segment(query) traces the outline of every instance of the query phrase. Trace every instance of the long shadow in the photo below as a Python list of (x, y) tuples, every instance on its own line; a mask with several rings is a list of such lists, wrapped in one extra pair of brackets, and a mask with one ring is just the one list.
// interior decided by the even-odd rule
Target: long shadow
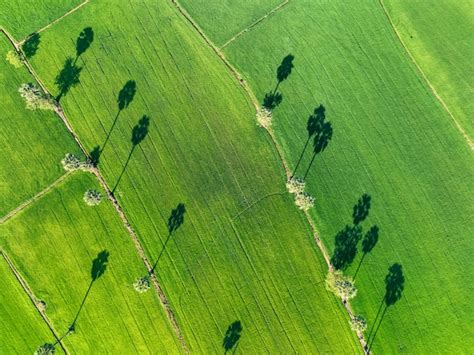
[(276, 77), (277, 81), (275, 88), (269, 92), (266, 93), (262, 103), (263, 106), (268, 109), (271, 110), (278, 106), (282, 102), (283, 98), (282, 94), (277, 91), (281, 83), (288, 78), (291, 73), (294, 66), (293, 62), (294, 56), (290, 54), (285, 56), (277, 69), (276, 73)]
[(170, 239), (173, 234), (184, 222), (184, 215), (186, 211), (184, 203), (179, 203), (175, 209), (173, 209), (168, 220), (167, 226), (168, 228), (168, 235), (158, 257), (149, 273), (149, 275), (153, 274), (163, 254)]
[(325, 107), (321, 104), (316, 108), (314, 109), (314, 113), (308, 117), (307, 125), (306, 129), (307, 129), (308, 136), (301, 154), (299, 158), (293, 173), (291, 177), (294, 177), (303, 157), (306, 150), (309, 144), (310, 140), (317, 132), (320, 125), (324, 122), (325, 118)]
[(82, 68), (77, 66), (71, 57), (68, 57), (65, 61), (64, 65), (62, 69), (56, 77), (55, 79), (55, 83), (59, 90), (59, 94), (56, 97), (56, 101), (59, 102), (63, 96), (67, 94), (71, 88), (77, 85), (80, 81), (79, 79)]
[[(384, 297), (378, 311), (371, 330), (368, 337), (368, 351), (370, 352), (372, 346), (378, 331), (381, 325), (387, 311), (389, 307), (394, 305), (401, 297), (404, 289), (404, 285), (405, 279), (403, 274), (402, 265), (397, 262), (389, 267), (388, 273), (385, 278), (386, 290)], [(382, 308), (385, 303), (385, 306), (380, 318), (379, 322), (373, 333), (373, 331), (379, 315)]]
[(40, 41), (40, 34), (35, 32), (35, 33), (31, 34), (23, 43), (21, 49), (27, 59), (29, 59), (33, 57), (36, 53), (39, 47)]
[(355, 282), (355, 280), (361, 266), (366, 255), (371, 252), (377, 243), (378, 242), (379, 234), (379, 228), (377, 225), (373, 225), (367, 232), (364, 237), (362, 241), (362, 250), (363, 254), (357, 268), (353, 278)]
[(241, 336), (241, 333), (243, 329), (241, 322), (238, 319), (228, 326), (226, 333), (223, 340), (223, 344), (222, 345), (225, 351), (224, 354), (228, 352), (230, 350), (235, 347), (234, 352), (238, 345), (239, 344), (237, 344)]
[(123, 87), (120, 91), (117, 98), (117, 102), (118, 110), (112, 125), (102, 146), (102, 153), (105, 148), (113, 130), (118, 120), (119, 115), (124, 109), (128, 107), (133, 100), (136, 92), (136, 81), (130, 80), (125, 83)]
[(91, 163), (92, 163), (94, 167), (97, 167), (99, 163), (100, 158), (101, 150), (100, 146), (95, 146), (89, 153), (91, 159)]
[(144, 115), (139, 121), (138, 124), (133, 127), (131, 140), (132, 144), (132, 148), (129, 154), (125, 164), (112, 191), (114, 193), (119, 184), (124, 173), (128, 165), (132, 155), (136, 147), (144, 140), (148, 133), (148, 130), (150, 119), (148, 116)]
[(94, 39), (94, 33), (91, 27), (85, 27), (81, 32), (78, 37), (76, 41), (76, 57), (74, 61), (75, 65), (78, 59), (90, 46)]
[(362, 229), (360, 226), (351, 226), (347, 225), (335, 236), (335, 248), (334, 253), (331, 259), (331, 264), (338, 270), (345, 270), (353, 261), (357, 253), (357, 245), (360, 239), (361, 239)]
[(360, 224), (363, 221), (367, 218), (371, 205), (371, 196), (367, 194), (363, 194), (356, 204), (353, 208), (353, 223), (356, 225)]

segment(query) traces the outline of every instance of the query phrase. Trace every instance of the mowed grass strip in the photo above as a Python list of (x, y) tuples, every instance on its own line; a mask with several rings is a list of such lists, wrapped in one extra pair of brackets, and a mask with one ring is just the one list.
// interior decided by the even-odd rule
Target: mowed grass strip
[(51, 341), (55, 338), (39, 314), (2, 256), (0, 256), (0, 279), (2, 286), (0, 289), (0, 317), (1, 321), (0, 342), (0, 352), (3, 354), (24, 354), (33, 353), (40, 344), (44, 343), (45, 339), (50, 339)]
[(0, 184), (1, 188), (0, 215), (3, 216), (23, 202), (48, 186), (64, 173), (60, 160), (64, 157), (65, 153), (70, 152), (80, 156), (80, 151), (60, 120), (52, 111), (30, 110), (26, 109), (25, 103), (18, 90), (23, 83), (31, 82), (32, 78), (24, 67), (14, 68), (6, 59), (7, 52), (13, 48), (2, 33), (0, 39), (0, 100), (2, 104), (2, 113), (0, 117), (0, 139), (2, 143), (2, 158), (0, 164)]
[(179, 2), (192, 16), (200, 25), (204, 31), (217, 46), (222, 45), (239, 32), (251, 25), (280, 4), (285, 0), (241, 0), (237, 3), (228, 1), (224, 2), (216, 0), (207, 1), (203, 0), (181, 0)]
[[(347, 226), (353, 227), (353, 208), (364, 193), (371, 196), (368, 218), (360, 223), (363, 235), (375, 224), (379, 229), (378, 243), (364, 258), (356, 278), (358, 294), (353, 303), (356, 310), (368, 319), (373, 352), (409, 351), (417, 353), (433, 351), (470, 353), (474, 347), (471, 322), (474, 311), (470, 297), (474, 286), (464, 278), (473, 271), (471, 237), (474, 233), (471, 221), (474, 214), (474, 169), (472, 153), (453, 123), (421, 79), (396, 38), (378, 2), (350, 4), (297, 0), (291, 2), (285, 9), (243, 36), (226, 48), (225, 53), (249, 81), (260, 99), (268, 92), (273, 91), (277, 83), (276, 72), (284, 57), (294, 55), (292, 74), (277, 87), (284, 100), (273, 112), (273, 127), (287, 159), (294, 170), (307, 140), (307, 119), (316, 107), (324, 104), (326, 120), (332, 123), (333, 135), (325, 151), (317, 155), (306, 180), (308, 191), (317, 198), (313, 216), (326, 246), (333, 252), (336, 234)], [(384, 312), (387, 270), (396, 263), (401, 263), (404, 283), (400, 299)], [(342, 243), (346, 245), (345, 264), (350, 264), (345, 273), (354, 276), (363, 256), (360, 242), (357, 257), (351, 260), (347, 234)], [(295, 175), (303, 176), (312, 159), (312, 140)]]
[(40, 29), (61, 16), (84, 1), (80, 0), (27, 0), (23, 1), (15, 0), (6, 0), (2, 2), (2, 7), (0, 10), (0, 27), (3, 27), (7, 30), (14, 36), (16, 40), (20, 40), (35, 31)]
[[(143, 243), (150, 259), (157, 263), (155, 271), (174, 311), (191, 351), (207, 353), (224, 351), (224, 338), (229, 326), (240, 320), (242, 328), (239, 349), (250, 351), (302, 351), (314, 348), (358, 351), (357, 339), (350, 331), (344, 312), (319, 284), (326, 272), (306, 224), (286, 193), (283, 171), (266, 133), (256, 126), (254, 111), (244, 94), (221, 62), (170, 3), (163, 1), (152, 4), (146, 2), (128, 3), (121, 7), (110, 7), (108, 2), (97, 1), (43, 33), (44, 46), (33, 59), (33, 64), (54, 94), (56, 76), (63, 66), (67, 56), (75, 57), (75, 40), (83, 28), (92, 27), (95, 39), (75, 63), (80, 70), (79, 83), (62, 96), (61, 102), (75, 129), (88, 149), (99, 152), (98, 165), (121, 204)], [(240, 223), (234, 225), (230, 220), (266, 195), (281, 193), (280, 199), (269, 199), (262, 209), (264, 228), (259, 234)], [(292, 313), (291, 297), (300, 298), (309, 305), (306, 313)], [(275, 264), (258, 262), (261, 254), (270, 260), (286, 260)], [(302, 289), (298, 275), (307, 275), (306, 286)], [(297, 256), (288, 259), (289, 250)]]
[(474, 39), (472, 35), (474, 19), (474, 7), (471, 1), (456, 1), (452, 0), (443, 2), (429, 1), (412, 2), (404, 0), (385, 0), (384, 2), (395, 25), (401, 36), (404, 43), (436, 90), (472, 141), (474, 137), (474, 121), (471, 114), (474, 109), (474, 80), (473, 76), (474, 68)]
[[(144, 266), (112, 205), (106, 199), (97, 207), (88, 207), (83, 200), (84, 192), (90, 188), (100, 189), (93, 175), (79, 172), (69, 176), (67, 180), (1, 227), (1, 244), (37, 297), (46, 303), (46, 313), (62, 337), (76, 318), (75, 331), (62, 340), (68, 350), (75, 353), (107, 353), (111, 352), (130, 353), (181, 353), (180, 346), (154, 290), (141, 294), (137, 293), (132, 285), (137, 275), (146, 273)], [(92, 282), (92, 266), (99, 254), (105, 264), (105, 271)], [(52, 339), (51, 335), (40, 340), (37, 346)], [(33, 340), (37, 341), (38, 337), (34, 335)]]

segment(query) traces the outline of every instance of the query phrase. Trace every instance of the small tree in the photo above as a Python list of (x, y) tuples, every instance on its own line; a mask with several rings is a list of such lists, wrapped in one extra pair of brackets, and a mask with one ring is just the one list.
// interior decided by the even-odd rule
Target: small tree
[(146, 277), (141, 277), (136, 280), (133, 284), (134, 289), (138, 292), (141, 293), (143, 293), (149, 290), (150, 288), (150, 281), (148, 276), (144, 276)]
[(343, 275), (342, 271), (337, 270), (335, 271), (331, 271), (327, 274), (326, 281), (325, 280), (327, 290), (333, 293), (339, 297), (344, 300), (350, 299), (356, 296), (357, 290), (351, 277)]
[(81, 163), (79, 159), (73, 154), (71, 153), (67, 153), (63, 159), (62, 158), (61, 162), (63, 166), (66, 171), (72, 171), (80, 168), (81, 167)]
[(354, 315), (356, 316), (352, 317), (349, 323), (350, 323), (351, 328), (353, 331), (363, 333), (367, 328), (367, 323), (365, 319), (365, 318), (360, 315)]
[(257, 112), (256, 116), (258, 125), (261, 127), (268, 129), (271, 125), (272, 121), (272, 112), (268, 109), (264, 107), (261, 107)]
[(102, 198), (101, 193), (94, 189), (90, 189), (86, 191), (83, 198), (87, 205), (92, 206), (98, 205), (101, 201)]
[(46, 343), (37, 348), (37, 349), (34, 353), (34, 355), (50, 355), (55, 353), (55, 349), (54, 345), (49, 343)]
[(304, 191), (305, 187), (305, 183), (303, 179), (297, 177), (293, 177), (287, 182), (286, 186), (289, 192), (295, 194), (302, 194)]
[(20, 94), (24, 99), (26, 103), (26, 107), (31, 110), (39, 109), (46, 110), (54, 110), (54, 101), (49, 95), (44, 93), (42, 90), (31, 83), (25, 83), (20, 86), (19, 90)]
[(300, 209), (305, 210), (305, 211), (314, 206), (315, 199), (312, 196), (305, 192), (300, 193), (296, 194), (295, 199), (295, 203)]
[(8, 62), (16, 68), (20, 68), (22, 65), (22, 57), (16, 51), (12, 50), (11, 50), (7, 52), (6, 58)]

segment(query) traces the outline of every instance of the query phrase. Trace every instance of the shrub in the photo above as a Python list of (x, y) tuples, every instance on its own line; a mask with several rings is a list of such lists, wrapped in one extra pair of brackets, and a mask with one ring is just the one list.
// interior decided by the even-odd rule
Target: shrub
[(148, 276), (144, 276), (146, 277), (141, 277), (136, 280), (133, 284), (134, 289), (138, 292), (141, 293), (143, 293), (149, 290), (150, 288), (150, 281)]
[(26, 103), (26, 107), (31, 110), (39, 109), (46, 110), (54, 110), (55, 104), (53, 99), (49, 95), (44, 93), (42, 90), (31, 83), (25, 83), (20, 86), (19, 90), (20, 94), (24, 99)]
[(38, 308), (41, 312), (45, 312), (46, 310), (46, 306), (47, 308), (46, 302), (42, 300), (38, 300), (37, 302), (37, 306)]
[(72, 171), (80, 168), (81, 166), (81, 162), (75, 155), (71, 153), (67, 153), (63, 159), (62, 158), (61, 162), (63, 166), (66, 171)]
[(296, 177), (294, 177), (289, 180), (288, 181), (286, 185), (289, 192), (295, 194), (301, 194), (304, 192), (305, 184), (304, 180), (300, 178)]
[(365, 319), (365, 318), (360, 315), (356, 315), (349, 321), (352, 330), (358, 332), (363, 333), (367, 328), (367, 323)]
[(261, 107), (257, 112), (256, 116), (258, 125), (265, 128), (269, 128), (271, 125), (272, 116), (272, 112), (266, 108), (265, 107)]
[(356, 296), (357, 290), (351, 277), (343, 275), (342, 271), (336, 270), (328, 273), (325, 282), (327, 290), (333, 293), (339, 297), (344, 300), (350, 299)]
[(46, 343), (37, 348), (37, 349), (34, 353), (34, 355), (48, 355), (56, 353), (55, 352), (54, 344)]
[(6, 58), (8, 62), (16, 68), (20, 68), (22, 65), (22, 57), (16, 51), (12, 50), (11, 50), (7, 52)]
[(92, 206), (98, 205), (101, 201), (102, 198), (101, 193), (94, 189), (90, 189), (86, 191), (83, 198), (87, 205)]
[(307, 193), (304, 192), (296, 194), (295, 199), (295, 203), (300, 209), (305, 210), (305, 211), (314, 206), (315, 198), (310, 195)]

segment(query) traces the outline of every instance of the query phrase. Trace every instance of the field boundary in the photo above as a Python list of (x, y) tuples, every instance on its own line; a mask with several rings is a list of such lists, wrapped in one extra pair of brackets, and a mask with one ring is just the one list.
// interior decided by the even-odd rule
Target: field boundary
[(261, 22), (263, 21), (270, 16), (271, 16), (289, 3), (289, 0), (284, 0), (284, 1), (271, 10), (267, 13), (242, 30), (237, 33), (233, 36), (220, 47), (221, 50), (225, 48), (227, 46), (246, 32), (250, 30)]
[[(257, 112), (260, 108), (259, 103), (253, 91), (237, 70), (226, 58), (222, 51), (211, 41), (193, 18), (180, 4), (177, 0), (169, 0), (175, 5), (177, 9), (190, 24), (199, 34), (205, 42), (223, 62), (230, 72), (237, 80), (247, 94)], [(305, 217), (311, 229), (314, 240), (322, 254), (328, 266), (328, 272), (333, 270), (330, 260), (329, 254), (325, 246), (319, 237), (319, 233), (313, 220), (308, 211), (304, 211)], [(290, 179), (292, 174), (289, 168), (289, 166), (284, 156), (283, 151), (277, 141), (273, 131), (271, 128), (266, 129), (276, 150), (285, 173), (287, 181)], [(357, 332), (357, 337), (364, 353), (369, 355), (368, 345), (362, 332)], [(350, 301), (342, 302), (342, 303), (348, 315), (352, 319), (354, 313)]]
[(40, 308), (39, 304), (39, 300), (34, 294), (26, 281), (14, 265), (10, 258), (7, 255), (4, 250), (0, 250), (0, 253), (5, 261), (24, 291), (28, 296), (37, 311), (41, 316), (43, 320), (47, 325), (56, 340), (57, 344), (59, 344), (62, 349), (66, 355), (70, 354), (69, 353), (65, 346), (62, 344), (61, 339), (57, 334), (51, 322), (47, 316), (44, 310)]
[(2, 224), (11, 218), (42, 197), (46, 194), (52, 189), (67, 178), (73, 172), (68, 171), (57, 179), (47, 187), (36, 194), (22, 203), (2, 217), (0, 219), (0, 224)]
[(469, 137), (466, 132), (451, 112), (446, 104), (429, 80), (424, 72), (411, 53), (408, 48), (403, 41), (401, 36), (396, 27), (388, 11), (383, 2), (383, 0), (379, 0), (379, 3), (391, 27), (397, 38), (411, 62), (413, 63), (420, 75), (428, 86), (430, 90), (442, 107), (448, 114), (454, 122), (456, 127), (468, 144), (471, 150), (474, 151), (474, 144)]
[[(185, 353), (189, 353), (187, 346), (173, 311), (166, 296), (163, 291), (155, 275), (152, 271), (152, 266), (145, 253), (144, 249), (139, 240), (125, 213), (97, 167), (93, 167), (90, 171), (95, 175), (115, 209), (134, 244), (137, 252), (149, 273), (156, 292), (178, 339)], [(71, 126), (59, 102), (55, 107), (55, 111), (61, 120), (65, 125), (67, 129), (82, 151), (85, 156), (91, 159), (90, 155)], [(44, 83), (40, 79), (32, 67), (28, 60), (24, 60), (24, 64), (29, 72), (37, 82), (39, 86), (43, 89), (45, 93), (50, 94)], [(16, 51), (20, 51), (19, 45), (15, 42), (13, 38), (4, 28), (0, 28), (0, 31), (3, 32), (14, 47)]]

